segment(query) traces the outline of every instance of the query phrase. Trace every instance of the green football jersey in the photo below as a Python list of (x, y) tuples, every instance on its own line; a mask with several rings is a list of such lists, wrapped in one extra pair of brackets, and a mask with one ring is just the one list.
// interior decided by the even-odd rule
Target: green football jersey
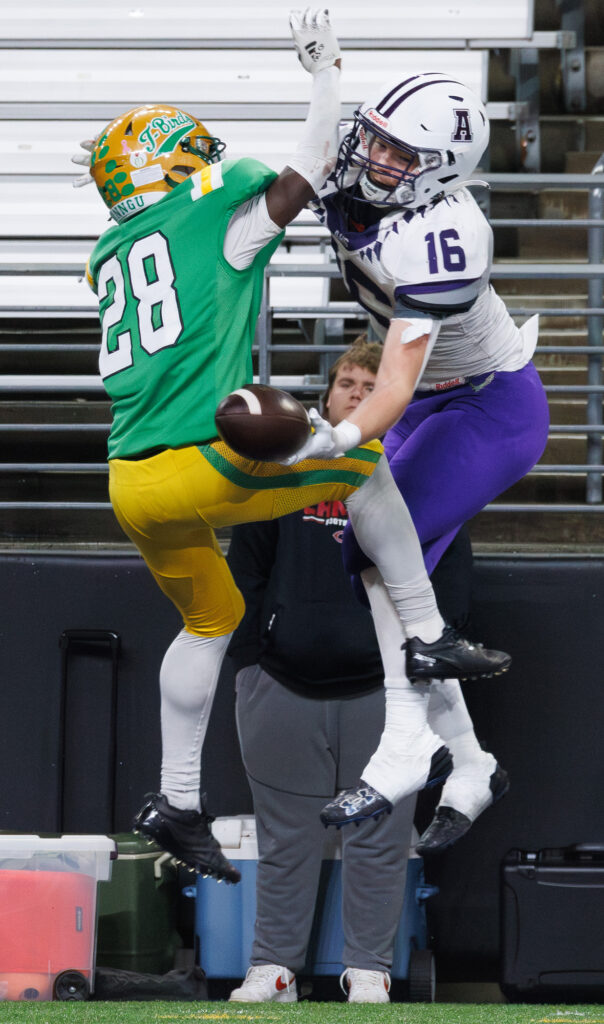
[(252, 346), (261, 298), (265, 267), (282, 238), (282, 233), (261, 249), (248, 269), (234, 270), (223, 257), (223, 243), (230, 217), (241, 203), (267, 188), (276, 174), (258, 161), (249, 158), (212, 164), (188, 178), (157, 203), (102, 234), (89, 260), (88, 275), (99, 301), (102, 334), (99, 369), (112, 404), (112, 423), (108, 446), (109, 458), (129, 456), (159, 446), (174, 447), (205, 442), (217, 436), (214, 415), (218, 402), (231, 391), (252, 381)]

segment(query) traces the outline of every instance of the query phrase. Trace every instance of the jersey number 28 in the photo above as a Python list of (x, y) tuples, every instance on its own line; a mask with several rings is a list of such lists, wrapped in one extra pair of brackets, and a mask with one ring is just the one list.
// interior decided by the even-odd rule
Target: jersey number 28
[[(136, 301), (136, 317), (140, 347), (150, 355), (177, 343), (183, 329), (177, 295), (174, 285), (175, 276), (166, 238), (161, 232), (155, 232), (134, 242), (126, 257), (127, 273), (130, 291)], [(119, 330), (126, 310), (126, 291), (125, 272), (116, 254), (101, 266), (98, 279), (98, 296), (101, 305), (109, 300), (102, 311), (102, 335), (99, 359), (99, 372), (104, 379), (133, 365), (132, 334), (131, 329)]]

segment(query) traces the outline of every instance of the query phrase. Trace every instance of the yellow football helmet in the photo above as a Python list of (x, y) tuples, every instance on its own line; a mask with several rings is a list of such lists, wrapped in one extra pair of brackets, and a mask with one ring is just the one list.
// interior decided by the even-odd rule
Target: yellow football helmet
[(90, 173), (113, 217), (118, 223), (156, 202), (193, 173), (209, 164), (220, 161), (225, 145), (220, 139), (211, 136), (201, 122), (178, 108), (164, 105), (146, 105), (131, 109), (114, 120), (101, 132), (91, 152)]

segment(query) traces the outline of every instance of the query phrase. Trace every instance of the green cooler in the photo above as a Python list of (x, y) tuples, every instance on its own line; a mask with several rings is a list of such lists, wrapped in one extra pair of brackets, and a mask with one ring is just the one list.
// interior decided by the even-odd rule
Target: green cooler
[(178, 893), (177, 868), (171, 857), (154, 844), (131, 833), (121, 833), (110, 836), (117, 843), (118, 858), (114, 860), (111, 881), (99, 887), (98, 906), (98, 927), (96, 965), (142, 973), (163, 974), (173, 969), (175, 953), (182, 943), (176, 927)]

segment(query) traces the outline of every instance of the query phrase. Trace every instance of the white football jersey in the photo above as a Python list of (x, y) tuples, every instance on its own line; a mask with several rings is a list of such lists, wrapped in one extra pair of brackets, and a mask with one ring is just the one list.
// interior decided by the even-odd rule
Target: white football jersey
[[(440, 329), (422, 376), (420, 387), (429, 388), (457, 378), (467, 378), (496, 370), (517, 370), (529, 362), (536, 343), (536, 322), (528, 332), (518, 329), (489, 282), (492, 259), (492, 230), (470, 192), (463, 187), (429, 206), (414, 210), (397, 209), (363, 230), (354, 230), (332, 182), (329, 178), (317, 199), (308, 205), (331, 233), (332, 242), (345, 284), (352, 297), (363, 306), (379, 338), (385, 338), (392, 317), (412, 318), (427, 317), (440, 322)], [(355, 209), (362, 217), (363, 205), (358, 203)]]

